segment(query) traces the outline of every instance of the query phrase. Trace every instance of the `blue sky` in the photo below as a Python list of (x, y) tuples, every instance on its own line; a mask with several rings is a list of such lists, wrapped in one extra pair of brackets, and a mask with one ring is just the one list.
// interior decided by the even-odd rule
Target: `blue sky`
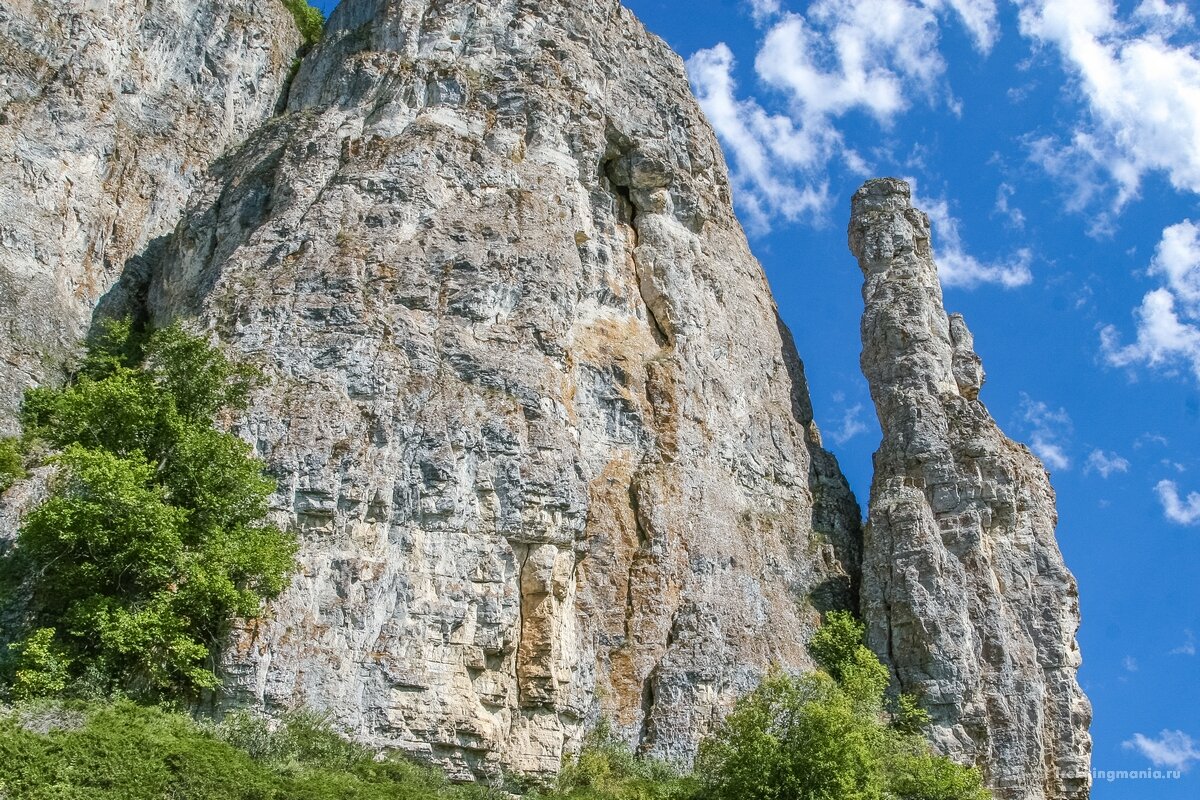
[(693, 0), (626, 0), (627, 5), (688, 60), (694, 88), (723, 142), (734, 177), (738, 209), (806, 363), (819, 423), (863, 502), (879, 435), (866, 385), (859, 371), (860, 274), (844, 243), (849, 197), (868, 176), (891, 175), (915, 179), (918, 202), (931, 214), (949, 310), (964, 312), (989, 375), (982, 397), (1007, 434), (1034, 447), (1050, 467), (1059, 499), (1061, 547), (1081, 586), (1083, 684), (1094, 705), (1095, 769), (1185, 768), (1180, 780), (1098, 780), (1093, 795), (1100, 800), (1200, 797), (1200, 452), (1200, 2), (1149, 0)]

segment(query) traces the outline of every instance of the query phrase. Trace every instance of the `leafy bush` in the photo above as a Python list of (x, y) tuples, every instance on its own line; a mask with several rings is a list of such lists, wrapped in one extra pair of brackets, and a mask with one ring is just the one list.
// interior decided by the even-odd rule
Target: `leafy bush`
[(301, 34), (305, 45), (310, 46), (320, 41), (323, 35), (324, 23), (324, 16), (320, 10), (312, 6), (305, 0), (282, 0), (283, 4), (292, 15)]
[(705, 800), (978, 800), (990, 798), (978, 772), (933, 754), (927, 742), (916, 731), (929, 721), (911, 698), (901, 698), (893, 715), (884, 714), (888, 671), (862, 643), (863, 629), (848, 613), (834, 612), (810, 644), (810, 651), (826, 671), (794, 678), (774, 669), (756, 690), (741, 700), (719, 729), (701, 745), (697, 768)]
[(61, 389), (40, 388), (27, 392), (23, 418), (28, 432), (59, 448), (59, 473), (48, 500), (28, 516), (5, 566), (21, 580), (35, 628), (14, 646), (13, 692), (20, 697), (55, 692), (55, 687), (85, 683), (102, 690), (119, 688), (146, 697), (173, 697), (216, 685), (214, 658), (235, 617), (255, 617), (263, 599), (277, 595), (286, 585), (296, 549), (293, 539), (263, 521), (273, 486), (244, 442), (211, 426), (216, 415), (242, 408), (253, 377), (247, 369), (234, 365), (202, 339), (172, 325), (142, 341), (127, 322), (110, 323), (92, 343), (77, 381)]
[(25, 477), (23, 458), (20, 440), (15, 438), (0, 438), (0, 492), (6, 491), (15, 481)]

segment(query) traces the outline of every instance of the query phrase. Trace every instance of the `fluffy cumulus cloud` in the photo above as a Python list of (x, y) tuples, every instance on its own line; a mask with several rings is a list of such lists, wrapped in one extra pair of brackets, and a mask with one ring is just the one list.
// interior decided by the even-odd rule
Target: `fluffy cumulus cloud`
[(1150, 760), (1155, 767), (1186, 771), (1192, 764), (1200, 759), (1200, 749), (1190, 736), (1180, 730), (1164, 730), (1155, 739), (1136, 732), (1132, 739), (1123, 743), (1124, 749), (1135, 750)]
[(938, 48), (940, 19), (954, 16), (967, 28), (981, 53), (990, 49), (997, 35), (995, 0), (816, 0), (801, 14), (788, 11), (776, 0), (750, 0), (749, 9), (766, 32), (754, 65), (756, 80), (770, 93), (770, 109), (754, 97), (740, 95), (734, 78), (735, 56), (724, 43), (695, 53), (688, 61), (688, 72), (698, 99), (730, 155), (737, 199), (752, 229), (766, 230), (776, 217), (791, 221), (820, 218), (831, 202), (826, 175), (831, 164), (841, 163), (852, 173), (867, 174), (867, 160), (847, 144), (839, 123), (851, 111), (866, 114), (885, 130), (915, 102), (935, 102), (947, 93), (942, 78), (947, 68)]
[(1095, 449), (1090, 453), (1085, 466), (1085, 473), (1097, 473), (1106, 479), (1116, 472), (1127, 473), (1131, 465), (1128, 460), (1114, 453), (1107, 453), (1099, 449)]
[(1049, 468), (1065, 471), (1071, 467), (1071, 461), (1067, 451), (1067, 442), (1073, 430), (1071, 418), (1065, 409), (1053, 409), (1044, 402), (1035, 400), (1023, 392), (1020, 407), (1021, 419), (1029, 433), (1030, 447)]
[(819, 130), (805, 129), (786, 116), (768, 114), (755, 100), (738, 100), (733, 76), (734, 56), (724, 43), (699, 52), (688, 59), (688, 71), (699, 101), (733, 160), (733, 178), (739, 202), (753, 228), (764, 229), (775, 214), (792, 221), (817, 214), (827, 207), (829, 200), (827, 181), (819, 178), (797, 183), (792, 174), (796, 170), (807, 171), (825, 163), (832, 153), (837, 135), (830, 127)]
[(1200, 493), (1194, 492), (1189, 492), (1186, 497), (1182, 496), (1178, 486), (1173, 480), (1161, 480), (1154, 489), (1162, 505), (1164, 513), (1168, 520), (1181, 525), (1191, 525), (1200, 524)]
[(1200, 382), (1200, 227), (1189, 219), (1165, 229), (1150, 267), (1150, 274), (1160, 278), (1163, 285), (1146, 294), (1135, 313), (1136, 341), (1124, 344), (1116, 326), (1109, 325), (1101, 330), (1102, 351), (1109, 364), (1121, 367), (1141, 365), (1172, 371), (1184, 367)]
[(1058, 50), (1086, 108), (1086, 116), (1067, 140), (1044, 138), (1034, 142), (1033, 156), (1049, 170), (1074, 184), (1076, 209), (1109, 194), (1111, 209), (1118, 210), (1138, 194), (1143, 176), (1150, 171), (1162, 171), (1176, 188), (1200, 193), (1200, 49), (1195, 42), (1178, 41), (1182, 34), (1194, 29), (1195, 22), (1183, 1), (1143, 0), (1126, 19), (1119, 18), (1112, 0), (1019, 0), (1021, 33)]
[(752, 15), (757, 22), (762, 22), (780, 13), (781, 9), (780, 0), (749, 0)]

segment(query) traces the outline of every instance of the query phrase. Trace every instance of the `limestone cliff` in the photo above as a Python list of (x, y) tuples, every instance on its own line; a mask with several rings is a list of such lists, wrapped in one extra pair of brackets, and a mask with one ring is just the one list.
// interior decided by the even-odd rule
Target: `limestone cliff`
[[(1040, 800), (1086, 796), (1089, 711), (1075, 681), (1075, 587), (1054, 544), (1054, 497), (1039, 462), (1001, 434), (976, 398), (984, 376), (965, 325), (944, 313), (924, 220), (899, 182), (872, 182), (856, 198), (850, 239), (867, 275), (864, 364), (883, 423), (865, 554), (856, 503), (814, 424), (803, 368), (731, 207), (727, 171), (716, 140), (690, 93), (681, 61), (614, 0), (343, 0), (323, 42), (290, 78), (299, 36), (277, 0), (157, 0), (153, 3), (16, 0), (0, 10), (0, 435), (14, 430), (21, 389), (60, 376), (101, 298), (163, 322), (180, 318), (265, 371), (245, 417), (225, 421), (253, 444), (278, 480), (273, 514), (302, 537), (299, 571), (287, 593), (238, 636), (225, 665), (228, 687), (213, 703), (270, 710), (315, 706), (366, 743), (409, 749), (467, 778), (510, 770), (547, 774), (601, 715), (644, 752), (687, 762), (701, 737), (773, 661), (797, 671), (813, 666), (804, 647), (824, 609), (863, 606), (873, 644), (936, 717), (935, 742), (953, 757), (982, 765), (1005, 799)], [(45, 472), (8, 490), (0, 507), (0, 540), (45, 492)]]
[(278, 0), (113, 0), (101, 3), (78, 0), (4, 0), (0, 10), (0, 435), (15, 433), (17, 407), (25, 387), (60, 378), (89, 323), (97, 301), (153, 241), (174, 229), (190, 190), (209, 163), (260, 125), (277, 107), (300, 43), (294, 22)]
[(1043, 464), (1026, 448), (1005, 437), (978, 398), (985, 376), (962, 316), (945, 314), (926, 215), (911, 206), (909, 187), (899, 180), (869, 181), (854, 197), (848, 239), (865, 277), (862, 361), (884, 434), (877, 454), (864, 545), (861, 601), (871, 646), (889, 663), (899, 689), (916, 695), (934, 719), (934, 744), (957, 761), (980, 765), (1000, 800), (1044, 800), (1088, 797), (1091, 710), (1075, 678), (1081, 658), (1075, 640), (1079, 617), (1077, 589), (1057, 547), (1055, 497)]
[(167, 248), (147, 295), (155, 319), (190, 318), (269, 376), (239, 428), (278, 476), (277, 516), (302, 531), (301, 571), (266, 619), (242, 635), (227, 664), (231, 702), (271, 709), (315, 705), (366, 742), (415, 750), (464, 777), (510, 769), (547, 774), (601, 713), (645, 752), (686, 761), (717, 717), (775, 661), (797, 670), (812, 665), (803, 646), (819, 619), (818, 608), (850, 604), (858, 547), (858, 507), (814, 426), (802, 367), (732, 210), (726, 170), (717, 141), (691, 95), (681, 60), (615, 1), (344, 0), (292, 86), (287, 112), (213, 170)]

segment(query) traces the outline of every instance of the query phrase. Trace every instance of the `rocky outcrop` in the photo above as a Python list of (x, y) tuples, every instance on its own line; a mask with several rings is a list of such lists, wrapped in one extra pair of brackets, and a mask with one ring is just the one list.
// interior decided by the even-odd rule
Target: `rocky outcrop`
[(1055, 800), (1088, 796), (1091, 710), (1075, 678), (1081, 657), (1074, 638), (1079, 622), (1077, 587), (1057, 547), (1055, 497), (1042, 463), (1026, 448), (1005, 437), (978, 398), (985, 376), (963, 318), (945, 314), (926, 215), (911, 206), (909, 187), (899, 180), (871, 180), (855, 194), (848, 239), (865, 277), (862, 362), (884, 433), (877, 453), (864, 546), (861, 601), (871, 646), (889, 663), (898, 689), (916, 695), (932, 716), (934, 745), (957, 761), (980, 766), (1000, 800)]
[(814, 425), (801, 363), (731, 208), (729, 183), (718, 143), (692, 97), (680, 59), (615, 1), (344, 0), (295, 80), (286, 114), (259, 132), (199, 190), (148, 291), (155, 319), (190, 318), (269, 376), (239, 428), (277, 475), (276, 514), (302, 533), (301, 571), (265, 619), (241, 636), (227, 665), (232, 702), (274, 710), (315, 705), (367, 743), (407, 748), (468, 777), (507, 769), (548, 774), (600, 714), (643, 751), (685, 762), (719, 715), (775, 661), (799, 670), (812, 665), (803, 647), (825, 607), (850, 605), (859, 543), (857, 506)]
[(116, 0), (100, 3), (77, 0), (5, 0), (0, 12), (0, 436), (16, 432), (16, 412), (24, 388), (58, 378), (86, 330), (96, 303), (124, 272), (128, 263), (176, 225), (189, 193), (208, 164), (271, 116), (284, 92), (300, 40), (293, 20), (278, 0)]

